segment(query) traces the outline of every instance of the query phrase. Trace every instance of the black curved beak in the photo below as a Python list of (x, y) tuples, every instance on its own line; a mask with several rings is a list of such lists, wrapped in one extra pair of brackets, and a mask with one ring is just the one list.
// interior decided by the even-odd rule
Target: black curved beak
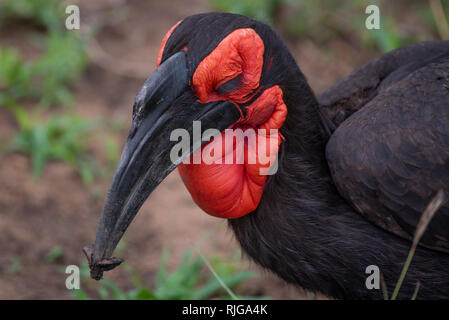
[[(147, 80), (136, 97), (133, 113), (133, 123), (107, 195), (97, 230), (94, 246), (85, 248), (85, 253), (89, 261), (92, 278), (101, 279), (103, 271), (109, 270), (122, 263), (121, 259), (111, 257), (120, 239), (144, 202), (154, 189), (160, 184), (162, 180), (193, 152), (207, 142), (193, 134), (193, 121), (201, 121), (201, 131), (213, 128), (222, 131), (237, 121), (240, 117), (240, 113), (236, 106), (229, 102), (216, 102), (204, 104), (196, 102), (189, 87), (189, 80), (185, 52), (181, 51), (165, 61)], [(174, 158), (170, 156), (172, 148), (179, 142), (170, 140), (171, 133), (176, 129), (183, 129), (188, 131), (191, 139), (188, 151)]]

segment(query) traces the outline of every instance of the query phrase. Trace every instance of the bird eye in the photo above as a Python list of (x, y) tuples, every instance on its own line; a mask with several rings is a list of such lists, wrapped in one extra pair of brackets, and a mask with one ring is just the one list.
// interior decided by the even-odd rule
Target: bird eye
[(240, 86), (242, 82), (241, 81), (241, 74), (239, 74), (239, 75), (232, 79), (222, 84), (214, 90), (219, 94), (225, 94), (233, 91), (238, 89)]

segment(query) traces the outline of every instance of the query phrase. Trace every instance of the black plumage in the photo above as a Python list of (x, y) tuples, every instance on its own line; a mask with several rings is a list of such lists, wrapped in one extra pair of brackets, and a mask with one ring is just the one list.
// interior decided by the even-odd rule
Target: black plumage
[[(263, 66), (259, 91), (242, 109), (256, 99), (264, 89), (277, 85), (281, 88), (288, 111), (286, 120), (280, 130), (285, 139), (280, 147), (278, 172), (267, 179), (261, 200), (256, 210), (238, 219), (230, 219), (229, 223), (245, 253), (263, 267), (272, 271), (288, 282), (337, 298), (355, 298), (382, 299), (381, 289), (369, 290), (365, 285), (367, 266), (378, 265), (390, 293), (397, 281), (411, 245), (411, 240), (420, 215), (432, 197), (440, 189), (449, 194), (449, 41), (425, 42), (396, 50), (368, 63), (322, 94), (315, 96), (290, 52), (277, 34), (268, 26), (243, 16), (224, 13), (191, 15), (176, 27), (166, 43), (162, 58), (187, 78), (191, 77), (198, 65), (230, 32), (240, 28), (253, 28), (264, 42)], [(158, 132), (142, 152), (142, 159), (130, 154), (133, 145), (144, 145), (130, 135), (116, 173), (117, 177), (122, 177), (124, 168), (130, 168), (124, 179), (113, 179), (98, 230), (93, 254), (88, 254), (94, 277), (99, 278), (121, 236), (147, 196), (176, 165), (165, 159), (168, 151), (159, 149), (164, 139)], [(435, 217), (423, 238), (404, 281), (398, 298), (410, 299), (418, 281), (421, 285), (418, 298), (449, 298), (449, 204), (445, 204)], [(167, 120), (170, 112), (185, 113), (192, 117), (185, 105), (196, 100), (195, 93), (172, 74), (170, 80), (185, 91), (164, 116), (160, 116), (158, 106), (173, 102), (157, 99), (141, 108), (148, 108), (151, 117)], [(144, 117), (143, 122), (150, 128), (136, 127), (140, 135), (148, 136), (145, 130), (157, 131), (157, 125)], [(216, 103), (222, 107), (212, 120), (218, 122), (231, 109), (222, 103)], [(223, 85), (219, 90), (226, 92), (239, 85), (239, 79)], [(153, 99), (153, 92), (144, 86), (143, 93)], [(200, 110), (204, 106), (195, 101), (192, 108)], [(147, 167), (160, 168), (160, 172), (147, 171)], [(189, 96), (182, 105), (176, 105), (177, 101)], [(186, 47), (188, 52), (174, 55)], [(153, 177), (142, 182), (143, 175)], [(214, 110), (214, 105), (206, 104), (210, 110)], [(176, 120), (183, 121), (181, 114)]]
[[(362, 75), (369, 69), (371, 78), (378, 77), (369, 87), (356, 81), (349, 90), (365, 90), (366, 98), (355, 103), (351, 110), (359, 110), (340, 124), (327, 145), (327, 157), (334, 181), (340, 193), (362, 214), (370, 220), (384, 228), (406, 238), (412, 238), (419, 219), (426, 205), (439, 189), (449, 192), (449, 43), (444, 41), (422, 43), (394, 51), (361, 68), (336, 87), (340, 87), (359, 78), (365, 79)], [(449, 204), (445, 204), (433, 220), (421, 241), (424, 245), (449, 252)], [(332, 88), (320, 96), (330, 117), (338, 121), (338, 101), (342, 98), (333, 96), (342, 88)]]

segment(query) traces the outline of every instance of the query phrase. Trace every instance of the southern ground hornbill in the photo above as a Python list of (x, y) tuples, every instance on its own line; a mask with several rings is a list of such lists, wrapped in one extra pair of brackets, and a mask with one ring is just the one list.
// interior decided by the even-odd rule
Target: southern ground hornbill
[[(207, 213), (227, 219), (244, 251), (261, 266), (274, 272), (288, 282), (338, 298), (382, 298), (381, 290), (369, 290), (365, 285), (367, 265), (378, 266), (391, 293), (404, 264), (418, 220), (426, 205), (439, 189), (449, 192), (449, 41), (424, 42), (390, 52), (364, 65), (338, 84), (316, 97), (289, 51), (277, 34), (268, 26), (243, 16), (224, 13), (209, 13), (191, 16), (177, 23), (163, 39), (158, 59), (158, 68), (145, 83), (134, 102), (132, 127), (107, 196), (93, 249), (88, 255), (93, 278), (101, 278), (103, 272), (116, 266), (121, 259), (110, 258), (119, 240), (147, 197), (168, 174), (178, 166), (183, 181), (197, 204)], [(434, 217), (422, 239), (406, 277), (399, 297), (410, 298), (418, 281), (421, 285), (418, 298), (449, 298), (449, 207), (446, 203)], [(269, 142), (270, 150), (278, 157), (277, 172), (272, 175), (260, 174), (265, 165), (258, 162), (226, 164), (212, 163), (180, 163), (184, 159), (189, 159), (217, 139), (228, 128), (245, 130), (249, 128), (280, 129), (274, 136), (258, 137), (254, 143)], [(169, 138), (178, 127), (193, 134), (194, 121), (201, 121), (201, 130), (218, 129), (211, 143), (192, 137), (193, 146), (174, 160), (169, 156), (177, 141)], [(254, 151), (254, 145), (245, 141), (245, 158)]]

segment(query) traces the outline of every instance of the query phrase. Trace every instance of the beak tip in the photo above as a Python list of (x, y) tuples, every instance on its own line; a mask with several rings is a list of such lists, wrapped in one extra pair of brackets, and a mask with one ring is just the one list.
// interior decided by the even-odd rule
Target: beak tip
[(113, 269), (120, 265), (124, 260), (120, 258), (116, 258), (114, 257), (102, 260), (98, 262), (94, 262), (92, 257), (93, 249), (93, 245), (83, 247), (83, 251), (88, 261), (90, 270), (90, 277), (96, 280), (100, 280), (103, 276), (103, 273)]

